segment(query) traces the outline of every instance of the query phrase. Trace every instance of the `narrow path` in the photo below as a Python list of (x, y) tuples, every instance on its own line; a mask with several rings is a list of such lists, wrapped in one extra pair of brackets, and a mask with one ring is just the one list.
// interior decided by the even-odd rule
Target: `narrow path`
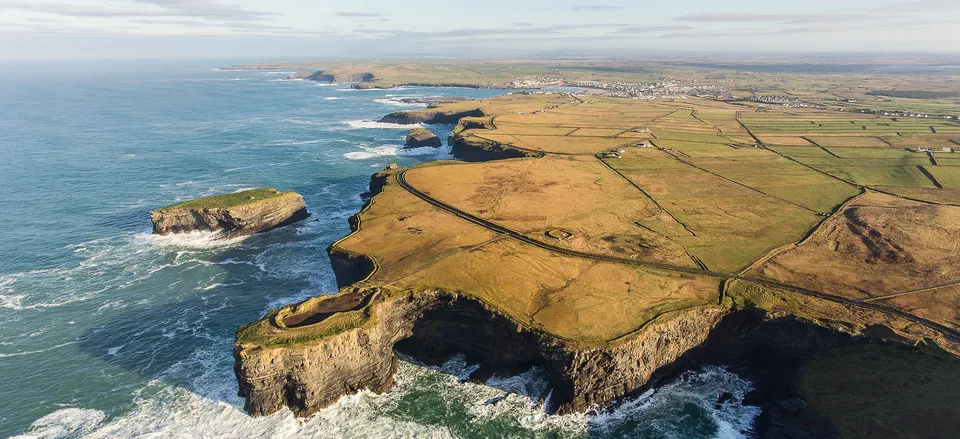
[(892, 293), (876, 296), (858, 299), (855, 301), (862, 302), (869, 302), (876, 301), (917, 293), (930, 291), (953, 286), (960, 285), (960, 281), (951, 282), (922, 288), (912, 290)]
[(431, 205), (472, 223), (522, 242), (557, 254), (593, 260), (711, 277), (721, 279), (737, 280), (792, 292), (838, 303), (868, 309), (907, 320), (927, 327), (943, 334), (951, 339), (960, 341), (960, 332), (937, 323), (897, 309), (866, 302), (859, 302), (851, 299), (774, 281), (752, 278), (734, 274), (723, 273), (657, 262), (643, 261), (571, 250), (544, 243), (512, 230), (467, 213), (455, 207), (440, 201), (413, 187), (405, 180), (406, 169), (396, 174), (396, 180), (401, 187)]

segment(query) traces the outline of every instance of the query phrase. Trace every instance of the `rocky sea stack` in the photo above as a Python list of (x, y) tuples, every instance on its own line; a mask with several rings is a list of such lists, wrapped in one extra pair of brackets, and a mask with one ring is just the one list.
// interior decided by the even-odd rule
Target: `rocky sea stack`
[(402, 111), (388, 114), (379, 120), (378, 122), (400, 124), (416, 124), (420, 123), (433, 124), (457, 124), (463, 117), (484, 117), (483, 111), (479, 109), (468, 109), (470, 110), (456, 111), (452, 112), (448, 111), (432, 110), (427, 110), (415, 112)]
[(422, 128), (413, 128), (408, 133), (405, 140), (405, 145), (407, 148), (430, 147), (438, 147), (442, 146), (442, 143), (438, 136), (428, 129)]
[(201, 231), (221, 232), (227, 238), (249, 235), (273, 229), (305, 219), (308, 215), (302, 195), (292, 192), (282, 192), (272, 188), (261, 188), (234, 193), (205, 197), (161, 208), (150, 212), (153, 228), (153, 233), (163, 235)]

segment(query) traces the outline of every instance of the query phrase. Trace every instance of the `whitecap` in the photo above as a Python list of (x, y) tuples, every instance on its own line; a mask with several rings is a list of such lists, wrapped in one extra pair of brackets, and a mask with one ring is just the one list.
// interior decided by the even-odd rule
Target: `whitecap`
[(391, 98), (387, 99), (375, 99), (372, 101), (383, 104), (396, 106), (410, 108), (424, 108), (428, 105), (421, 103), (417, 102), (413, 102), (403, 101), (402, 99)]
[(347, 129), (408, 129), (423, 125), (417, 124), (400, 124), (381, 122), (370, 120), (351, 120), (344, 123), (350, 128)]
[(50, 439), (72, 437), (78, 437), (92, 430), (105, 419), (105, 414), (101, 410), (73, 408), (65, 408), (53, 412), (33, 422), (30, 428), (25, 434), (13, 437), (12, 439)]
[[(164, 235), (148, 234), (141, 234), (138, 239), (160, 249), (169, 248), (208, 249), (229, 247), (234, 246), (244, 241), (247, 237), (243, 236), (224, 239), (224, 234), (220, 232), (198, 231), (193, 232)], [(154, 269), (156, 271), (165, 267), (161, 266)]]
[(42, 353), (46, 352), (77, 343), (75, 339), (74, 341), (63, 343), (56, 345), (43, 349), (28, 351), (24, 351), (8, 353), (0, 353), (0, 358), (15, 357), (23, 356)]
[[(694, 404), (716, 424), (717, 431), (715, 437), (726, 439), (741, 439), (749, 437), (752, 430), (754, 421), (761, 411), (759, 407), (743, 405), (743, 401), (747, 393), (752, 390), (752, 383), (720, 367), (712, 366), (698, 370), (685, 372), (679, 379), (658, 389), (648, 391), (637, 398), (630, 399), (610, 409), (602, 410), (589, 420), (590, 427), (598, 432), (608, 433), (623, 426), (627, 422), (639, 423), (649, 434), (671, 437), (678, 427), (674, 424), (683, 422), (683, 418), (677, 418), (678, 408), (688, 404)], [(718, 396), (728, 392), (731, 397), (724, 403), (718, 405)]]
[(363, 160), (386, 156), (396, 156), (400, 148), (395, 146), (385, 145), (378, 147), (365, 147), (361, 146), (362, 151), (351, 152), (343, 154), (345, 158), (353, 160)]
[(346, 98), (340, 97), (325, 97), (324, 100), (341, 100)]
[(15, 310), (19, 310), (24, 309), (22, 303), (23, 299), (26, 298), (26, 295), (20, 294), (0, 294), (0, 308), (5, 308)]

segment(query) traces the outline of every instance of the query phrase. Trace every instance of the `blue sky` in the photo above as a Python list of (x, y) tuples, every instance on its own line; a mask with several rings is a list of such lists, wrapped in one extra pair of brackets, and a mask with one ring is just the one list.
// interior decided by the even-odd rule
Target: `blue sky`
[(748, 53), (835, 52), (960, 52), (960, 0), (884, 0), (728, 1), (724, 2), (697, 0), (642, 2), (525, 1), (487, 0), (483, 2), (347, 0), (0, 0), (0, 59), (228, 57), (308, 58), (425, 55), (524, 56), (528, 55), (589, 54), (638, 56), (689, 53), (733, 52)]

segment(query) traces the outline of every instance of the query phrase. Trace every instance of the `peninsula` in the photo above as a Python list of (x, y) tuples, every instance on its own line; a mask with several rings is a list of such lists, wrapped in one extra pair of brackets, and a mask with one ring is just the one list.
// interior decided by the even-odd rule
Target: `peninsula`
[[(549, 374), (550, 391), (538, 399), (544, 411), (568, 413), (603, 407), (665, 381), (697, 363), (723, 364), (751, 379), (756, 387), (746, 402), (763, 408), (756, 429), (774, 437), (880, 436), (929, 437), (956, 426), (960, 411), (944, 408), (960, 387), (960, 280), (956, 244), (960, 238), (960, 158), (952, 157), (960, 140), (959, 107), (934, 93), (927, 99), (868, 94), (897, 83), (910, 90), (940, 91), (952, 78), (870, 76), (867, 86), (848, 75), (746, 72), (726, 67), (549, 61), (529, 64), (503, 61), (486, 64), (343, 65), (320, 70), (327, 75), (371, 72), (368, 85), (445, 84), (452, 78), (468, 79), (470, 87), (575, 85), (581, 92), (522, 90), (491, 99), (431, 102), (426, 109), (387, 114), (382, 123), (455, 125), (448, 141), (455, 159), (402, 168), (392, 165), (371, 177), (369, 202), (349, 220), (354, 232), (328, 247), (340, 292), (280, 308), (238, 329), (234, 349), (237, 377), (250, 414), (265, 415), (287, 407), (304, 417), (361, 388), (381, 392), (391, 388), (399, 354), (433, 365), (458, 352), (481, 366), (471, 380), (541, 367)], [(896, 396), (886, 394), (875, 382), (901, 383)]]
[[(955, 120), (902, 118), (815, 107), (771, 106), (763, 102), (730, 102), (688, 96), (681, 100), (641, 100), (560, 93), (515, 93), (491, 99), (452, 102), (384, 118), (395, 123), (457, 122), (449, 142), (458, 161), (439, 161), (404, 169), (389, 168), (372, 176), (369, 192), (374, 195), (350, 222), (353, 232), (328, 248), (341, 292), (273, 310), (263, 319), (238, 328), (234, 350), (237, 376), (249, 413), (264, 416), (286, 407), (306, 416), (359, 389), (388, 390), (398, 363), (395, 350), (431, 364), (459, 352), (482, 365), (474, 379), (539, 365), (549, 371), (551, 394), (541, 396), (546, 410), (567, 413), (603, 406), (644, 389), (696, 362), (759, 363), (791, 371), (784, 393), (771, 392), (764, 406), (767, 428), (783, 428), (785, 416), (811, 429), (824, 425), (854, 433), (871, 414), (849, 413), (847, 395), (816, 393), (817, 386), (836, 378), (813, 363), (812, 355), (828, 351), (837, 364), (892, 343), (938, 363), (937, 370), (959, 371), (955, 355), (960, 351), (960, 263), (956, 247), (960, 233), (960, 167), (954, 167), (952, 146), (960, 140), (960, 126)], [(930, 381), (946, 390), (958, 387), (948, 374)], [(836, 353), (853, 345), (862, 351)], [(904, 416), (892, 409), (886, 416)]]
[(219, 232), (225, 238), (243, 236), (266, 231), (305, 219), (308, 215), (303, 198), (299, 194), (292, 192), (282, 192), (272, 188), (261, 188), (228, 194), (205, 197), (165, 207), (150, 212), (154, 234), (165, 235), (198, 231)]

